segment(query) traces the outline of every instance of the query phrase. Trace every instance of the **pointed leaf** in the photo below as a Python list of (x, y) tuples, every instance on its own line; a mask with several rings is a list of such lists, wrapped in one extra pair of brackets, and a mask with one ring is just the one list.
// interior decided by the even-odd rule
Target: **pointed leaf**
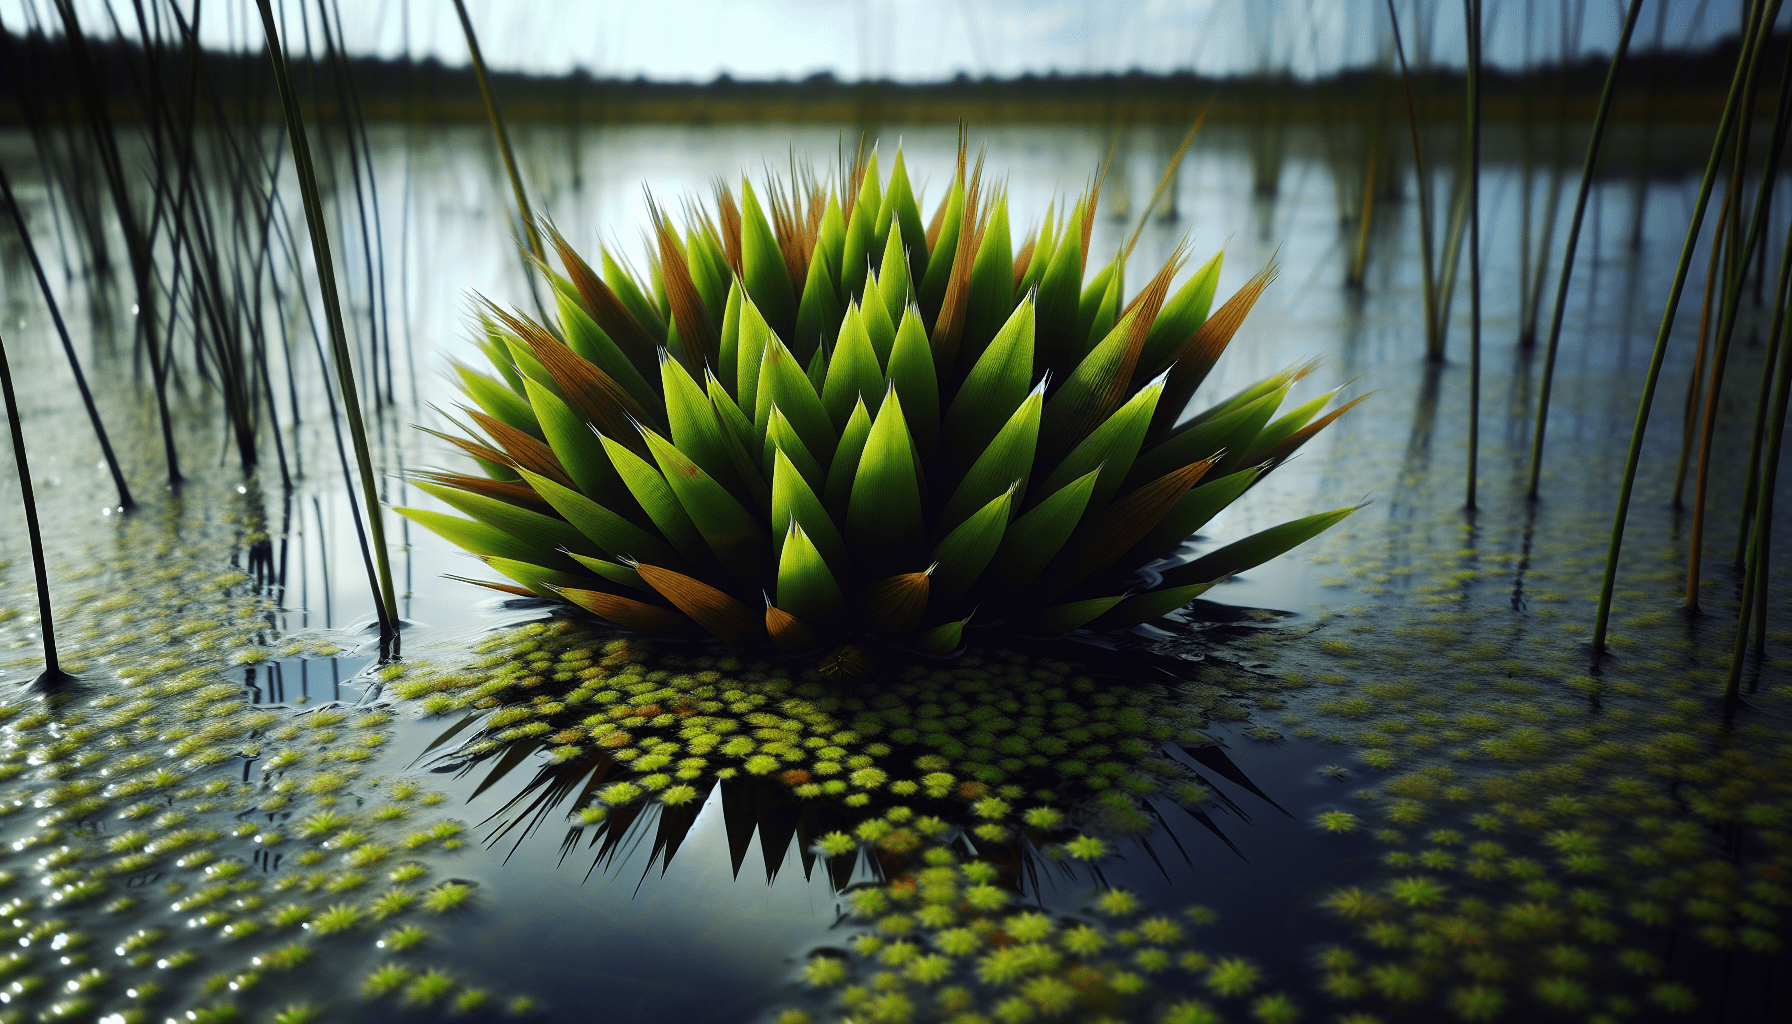
[(945, 417), (940, 441), (945, 452), (958, 465), (967, 465), (991, 441), (1032, 389), (1034, 354), (1034, 311), (1031, 302), (1023, 300), (971, 369)]
[(1278, 268), (1272, 264), (1254, 277), (1173, 350), (1165, 366), (1146, 369), (1154, 373), (1166, 368), (1171, 372), (1166, 389), (1166, 401), (1153, 428), (1154, 434), (1160, 434), (1174, 425), (1199, 385), (1215, 365), (1255, 302), (1276, 275)]
[(892, 225), (877, 276), (879, 294), (883, 301), (887, 316), (892, 323), (899, 323), (908, 305), (912, 291), (910, 265), (906, 251), (906, 236), (899, 225)]
[(597, 575), (619, 585), (649, 593), (655, 592), (640, 576), (636, 570), (629, 565), (584, 555), (572, 554), (574, 559)]
[(855, 406), (861, 399), (865, 400), (869, 410), (874, 412), (886, 388), (878, 355), (867, 333), (861, 309), (855, 304), (846, 313), (827, 371), (821, 399), (835, 430), (843, 429)]
[(901, 574), (884, 579), (866, 589), (860, 600), (860, 617), (867, 631), (884, 642), (900, 642), (910, 636), (918, 627), (929, 602), (931, 588), (930, 571)]
[(619, 627), (648, 636), (666, 638), (679, 638), (692, 636), (701, 632), (700, 627), (681, 611), (648, 604), (608, 593), (570, 588), (557, 588), (562, 597)]
[(1248, 449), (1257, 435), (1273, 415), (1286, 393), (1285, 385), (1225, 415), (1203, 422), (1191, 422), (1139, 457), (1132, 470), (1129, 482), (1149, 478), (1154, 474), (1168, 471), (1167, 467), (1182, 465), (1222, 453), (1240, 453)]
[(968, 591), (996, 553), (1004, 535), (1021, 482), (1016, 480), (1007, 490), (990, 501), (950, 532), (934, 550), (933, 559), (936, 565), (932, 583), (944, 601), (948, 601)]
[[(755, 416), (760, 374), (766, 348), (776, 337), (750, 297), (744, 297), (741, 306), (741, 320), (737, 354), (736, 385), (732, 393), (742, 412), (750, 417)], [(763, 436), (762, 429), (757, 436)]]
[(844, 306), (839, 297), (835, 282), (825, 260), (811, 259), (806, 281), (800, 300), (791, 349), (800, 361), (808, 362), (818, 350), (826, 350), (833, 345), (840, 327)]
[(484, 412), (516, 429), (539, 436), (540, 428), (528, 403), (517, 392), (489, 376), (457, 362), (453, 365), (463, 385), (463, 390)]
[(1175, 508), (1136, 545), (1122, 560), (1122, 568), (1134, 568), (1166, 556), (1247, 490), (1261, 473), (1260, 467), (1253, 467), (1203, 483), (1192, 489), (1179, 500)]
[(745, 647), (762, 643), (765, 638), (762, 616), (727, 594), (698, 580), (662, 567), (641, 563), (635, 567), (641, 578), (680, 610), (722, 642), (730, 646)]
[(1045, 608), (1035, 613), (1028, 619), (1027, 628), (1042, 635), (1057, 635), (1071, 631), (1087, 624), (1116, 606), (1124, 599), (1124, 595), (1116, 595), (1061, 604)]
[(1204, 583), (1178, 587), (1160, 589), (1129, 597), (1116, 606), (1096, 623), (1096, 627), (1108, 629), (1126, 629), (1161, 617), (1179, 609), (1210, 589), (1215, 583)]
[[(910, 287), (924, 275), (929, 255), (925, 239), (926, 231), (911, 187), (900, 148), (893, 163), (890, 179), (884, 192), (883, 207), (879, 213), (879, 223), (891, 224), (890, 235), (895, 237), (899, 230), (910, 271), (909, 275)], [(893, 310), (892, 319), (897, 315)]]
[(865, 445), (872, 427), (872, 419), (862, 400), (856, 406), (841, 434), (841, 439), (829, 468), (824, 499), (832, 517), (837, 521), (845, 521), (853, 484)]
[(1091, 280), (1080, 296), (1076, 334), (1074, 338), (1079, 357), (1091, 350), (1110, 333), (1118, 317), (1120, 308), (1119, 299), (1123, 276), (1121, 258), (1118, 254)]
[(925, 270), (916, 289), (920, 306), (928, 320), (936, 320), (946, 293), (957, 250), (966, 196), (961, 166), (959, 177), (954, 182), (942, 207), (943, 217), (939, 234), (928, 245), (929, 255)]
[(927, 630), (915, 637), (908, 645), (912, 649), (925, 654), (939, 656), (950, 654), (963, 646), (963, 630), (970, 618), (963, 620), (945, 623)]
[[(848, 566), (846, 548), (838, 530), (804, 475), (783, 450), (775, 453), (771, 504), (773, 523), (787, 523), (793, 519), (800, 524), (829, 564)], [(781, 556), (785, 532), (774, 533), (775, 556)]]
[[(766, 477), (774, 477), (776, 456), (782, 452), (812, 487), (825, 486), (826, 476), (781, 411), (774, 406), (771, 411), (763, 452), (763, 466)], [(774, 514), (772, 523), (783, 521)]]
[(1052, 493), (1013, 523), (1006, 532), (989, 573), (989, 580), (1016, 594), (1025, 591), (1066, 542), (1083, 516), (1100, 471), (1093, 470)]
[(1013, 252), (1006, 197), (998, 196), (993, 202), (989, 221), (983, 232), (971, 271), (965, 329), (961, 337), (959, 358), (969, 361), (977, 359), (1011, 314), (1014, 306), (1012, 280)]
[(662, 387), (673, 443), (708, 474), (726, 487), (738, 486), (740, 481), (732, 462), (712, 402), (682, 364), (666, 355), (661, 360)]
[(837, 434), (820, 397), (801, 365), (776, 336), (767, 339), (758, 379), (758, 392), (754, 404), (755, 428), (764, 436), (772, 406), (776, 405), (796, 429), (810, 453), (819, 461), (826, 462), (832, 460)]
[(625, 389), (640, 405), (649, 406), (656, 402), (658, 396), (630, 359), (611, 340), (581, 306), (557, 291), (556, 296), (562, 329), (569, 346), (577, 355), (596, 366)]
[(1131, 549), (1175, 508), (1178, 502), (1211, 467), (1211, 462), (1202, 462), (1181, 468), (1145, 485), (1116, 501), (1113, 505), (1081, 524), (1061, 553), (1047, 569), (1040, 589), (1046, 597), (1060, 594), (1089, 576), (1110, 566)]
[(776, 605), (818, 629), (827, 629), (840, 620), (845, 608), (845, 599), (826, 561), (796, 519), (792, 518), (788, 524), (778, 563)]
[(602, 443), (620, 477), (659, 532), (684, 559), (697, 566), (713, 563), (713, 556), (698, 529), (666, 480), (654, 466), (611, 438), (602, 436)]
[(521, 561), (495, 556), (486, 556), (484, 561), (494, 569), (519, 583), (537, 595), (549, 600), (560, 600), (559, 596), (548, 584), (564, 587), (590, 588), (595, 582), (587, 575), (548, 568)]
[(1018, 479), (1024, 489), (1033, 466), (1040, 425), (1044, 389), (1041, 385), (1013, 413), (966, 474), (946, 506), (936, 527), (936, 533), (951, 530), (969, 518), (976, 510), (1008, 489)]
[(616, 512), (631, 520), (641, 515), (641, 510), (628, 492), (602, 448), (601, 443), (584, 420), (547, 388), (532, 380), (525, 380), (527, 395), (549, 445), (554, 451), (571, 482), (584, 494), (611, 503)]
[[(591, 542), (568, 522), (498, 500), (417, 480), (416, 486), (477, 520), (501, 530), (527, 544), (546, 557), (518, 559), (550, 567), (566, 568), (565, 559), (554, 554), (561, 548), (594, 554), (599, 553)], [(499, 557), (512, 557), (499, 552)]]
[(650, 431), (642, 433), (669, 485), (710, 548), (735, 580), (750, 593), (757, 591), (769, 575), (767, 557), (771, 538), (748, 511), (713, 478), (661, 436)]
[(577, 565), (552, 549), (544, 549), (541, 545), (518, 538), (499, 528), (483, 522), (463, 519), (435, 511), (395, 506), (393, 511), (431, 530), (457, 546), (478, 555), (502, 557), (568, 571), (575, 569)]
[(1165, 304), (1150, 329), (1141, 358), (1141, 366), (1158, 367), (1166, 364), (1172, 352), (1203, 325), (1207, 317), (1223, 263), (1223, 250), (1196, 271)]
[(940, 408), (939, 385), (931, 352), (918, 309), (911, 306), (905, 311), (887, 362), (887, 378), (901, 397), (915, 443), (924, 461), (931, 457), (937, 443), (940, 429), (939, 412)]
[(682, 565), (682, 561), (662, 538), (642, 529), (597, 501), (534, 474), (525, 474), (525, 478), (550, 505), (596, 547), (596, 552), (610, 558), (628, 557)]
[(1318, 514), (1275, 526), (1211, 552), (1187, 564), (1170, 569), (1163, 574), (1165, 585), (1176, 586), (1219, 580), (1254, 567), (1275, 557), (1312, 538), (1357, 510), (1358, 506)]
[(890, 393), (874, 419), (853, 480), (847, 518), (847, 538), (858, 560), (873, 570), (915, 559), (924, 533), (917, 467), (899, 396)]
[(801, 653), (818, 647), (820, 642), (814, 632), (797, 617), (768, 603), (765, 612), (765, 629), (780, 652), (788, 654)]
[(1162, 391), (1162, 381), (1154, 381), (1143, 388), (1072, 450), (1039, 487), (1042, 493), (1050, 493), (1072, 480), (1100, 466), (1100, 477), (1091, 498), (1091, 508), (1104, 508), (1127, 478), (1144, 440)]
[(859, 307), (865, 330), (873, 349), (876, 353), (880, 368), (887, 364), (893, 345), (896, 332), (896, 322), (889, 314), (881, 292), (881, 284), (875, 275), (868, 275), (864, 286), (863, 299)]
[(1075, 336), (1082, 269), (1081, 226), (1085, 213), (1080, 201), (1066, 220), (1049, 263), (1039, 279), (1037, 297), (1039, 323), (1038, 362), (1040, 369), (1063, 373), (1075, 365), (1077, 358)]
[(773, 329), (781, 334), (791, 331), (794, 326), (797, 307), (795, 291), (777, 239), (749, 181), (743, 177), (741, 183), (742, 197), (742, 256), (744, 284), (747, 292)]
[(732, 395), (738, 380), (740, 355), (739, 347), (742, 292), (738, 278), (730, 283), (725, 305), (720, 338), (719, 364), (715, 371), (722, 383)]

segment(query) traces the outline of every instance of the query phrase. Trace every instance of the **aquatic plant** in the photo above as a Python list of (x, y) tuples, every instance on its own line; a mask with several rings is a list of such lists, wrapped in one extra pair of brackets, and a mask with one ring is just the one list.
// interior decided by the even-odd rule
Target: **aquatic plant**
[(471, 518), (406, 507), (397, 511), (478, 555), (514, 583), (487, 583), (498, 590), (567, 601), (627, 629), (654, 636), (711, 635), (727, 644), (799, 650), (855, 634), (939, 654), (956, 649), (973, 614), (1039, 634), (1133, 625), (1175, 610), (1223, 578), (1277, 556), (1347, 516), (1348, 507), (1286, 523), (1188, 561), (1159, 561), (1347, 408), (1320, 415), (1336, 391), (1275, 415), (1309, 365), (1287, 369), (1185, 420), (1185, 408), (1276, 271), (1266, 268), (1209, 317), (1221, 262), (1217, 255), (1170, 294), (1187, 255), (1180, 247), (1145, 287), (1125, 299), (1123, 250), (1083, 283), (1101, 180), (1014, 251), (1005, 193), (985, 187), (981, 162), (967, 176), (963, 145), (955, 178), (926, 229), (899, 151), (886, 181), (873, 152), (824, 188), (811, 174), (789, 181), (717, 189), (714, 213), (692, 203), (682, 229), (654, 202), (650, 277), (637, 277), (606, 249), (600, 274), (553, 228), (546, 229), (565, 274), (535, 261), (552, 288), (557, 324), (484, 304), (478, 330), (496, 374), (456, 367), (466, 398), (464, 436), (442, 435), (474, 458), (486, 474), (427, 473), (418, 486)]

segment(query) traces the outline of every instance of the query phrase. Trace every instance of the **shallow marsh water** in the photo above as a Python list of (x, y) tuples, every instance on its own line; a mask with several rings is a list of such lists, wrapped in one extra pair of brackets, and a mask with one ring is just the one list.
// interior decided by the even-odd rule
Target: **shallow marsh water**
[[(1461, 512), (1467, 409), (1467, 297), (1458, 295), (1447, 366), (1424, 366), (1413, 203), (1381, 203), (1362, 294), (1339, 287), (1356, 234), (1338, 223), (1333, 177), (1315, 140), (1291, 147), (1275, 199), (1253, 197), (1246, 140), (1215, 131), (1192, 153), (1177, 186), (1179, 221), (1148, 223), (1128, 273), (1141, 281), (1188, 231), (1198, 258), (1225, 244), (1224, 296), (1274, 256), (1284, 269), (1195, 404), (1310, 356), (1326, 360), (1303, 388), (1380, 389), (1212, 525), (1205, 545), (1367, 496), (1375, 501), (1318, 541), (1213, 592), (1139, 662), (1096, 646), (1018, 647), (1031, 669), (1003, 659), (1003, 638), (973, 638), (974, 661), (924, 665), (951, 688), (977, 676), (1093, 675), (1101, 684), (1055, 698), (1093, 719), (1112, 672), (1219, 747), (1143, 733), (1149, 751), (1113, 753), (1117, 778), (1161, 778), (1132, 817), (1107, 814), (1081, 780), (1032, 765), (1008, 770), (983, 793), (903, 794), (889, 784), (922, 779), (917, 746), (845, 694), (827, 734), (884, 778), (809, 798), (729, 754), (693, 771), (693, 797), (612, 828), (676, 779), (588, 820), (584, 777), (518, 826), (512, 800), (556, 758), (626, 776), (600, 749), (530, 753), (505, 773), (503, 729), (566, 718), (517, 681), (476, 699), (521, 711), (503, 727), (462, 727), (478, 690), (545, 638), (500, 632), (539, 615), (438, 577), (471, 563), (421, 530), (400, 537), (408, 632), (404, 667), (372, 672), (364, 633), (343, 630), (369, 612), (313, 365), (297, 359), (306, 476), (291, 499), (208, 461), (219, 440), (216, 398), (195, 381), (178, 409), (193, 480), (178, 498), (156, 489), (159, 438), (131, 369), (129, 332), (77, 331), (144, 509), (118, 518), (49, 327), (10, 236), (0, 241), (8, 346), (22, 378), (67, 650), (90, 688), (66, 706), (14, 701), (0, 773), (10, 926), (23, 941), (1, 1012), (174, 1016), (226, 1004), (255, 1020), (307, 1000), (333, 1020), (384, 1019), (406, 998), (442, 1009), (476, 988), (494, 1013), (521, 995), (546, 1019), (770, 1020), (783, 1010), (920, 1020), (961, 998), (998, 1019), (1047, 1018), (1059, 997), (1027, 964), (978, 967), (1038, 922), (997, 926), (1027, 902), (1058, 916), (1042, 943), (1095, 972), (1061, 971), (1095, 1016), (1202, 1021), (1193, 998), (1233, 1019), (1276, 1019), (1278, 992), (1314, 1020), (1361, 1012), (1382, 1019), (1630, 1020), (1675, 1015), (1685, 985), (1694, 1020), (1773, 1020), (1789, 1003), (1780, 918), (1789, 899), (1788, 574), (1774, 573), (1767, 653), (1746, 676), (1750, 705), (1726, 717), (1718, 704), (1738, 583), (1725, 558), (1707, 553), (1704, 615), (1680, 613), (1687, 523), (1669, 502), (1696, 305), (1688, 301), (1660, 395), (1632, 516), (1609, 656), (1595, 671), (1585, 649), (1622, 448), (1691, 196), (1682, 177), (1648, 182), (1640, 249), (1632, 252), (1633, 181), (1606, 181), (1595, 195), (1563, 339), (1542, 503), (1522, 500), (1537, 357), (1517, 351), (1517, 169), (1488, 168), (1481, 511)], [(428, 403), (450, 403), (445, 360), (476, 357), (462, 324), (470, 290), (526, 306), (530, 300), (508, 238), (507, 201), (483, 132), (377, 130), (375, 169), (406, 242), (387, 246), (394, 328), (411, 336), (375, 434), (388, 472), (457, 461), (409, 423), (440, 425)], [(828, 166), (854, 130), (702, 127), (523, 131), (523, 157), (549, 212), (577, 245), (604, 239), (635, 255), (644, 181), (663, 199), (706, 188), (712, 174), (783, 166), (790, 151)], [(982, 136), (1023, 226), (1098, 166), (1108, 133), (1089, 128), (999, 128)], [(891, 923), (837, 887), (902, 908), (947, 846), (967, 892), (990, 864), (1005, 910), (957, 904), (953, 921)], [(17, 530), (0, 539), (0, 682), (35, 674), (31, 583)], [(1136, 215), (1175, 139), (1124, 135), (1109, 198)], [(1721, 451), (1745, 444), (1763, 311), (1749, 309), (1732, 366)], [(954, 134), (928, 127), (900, 132), (917, 183), (945, 179)], [(1732, 495), (1719, 462), (1710, 552), (1733, 546)], [(982, 921), (979, 951), (933, 964), (941, 933)], [(359, 995), (387, 962), (444, 970), (453, 985), (391, 971), (385, 997)], [(804, 851), (865, 819), (886, 822), (831, 859)], [(422, 900), (455, 878), (472, 887), (466, 902), (436, 914)], [(252, 961), (297, 940), (315, 954), (289, 970)], [(407, 923), (431, 933), (404, 953), (374, 943)], [(602, 652), (605, 634), (548, 635), (558, 649)], [(1132, 224), (1103, 218), (1092, 249), (1117, 248)], [(1239, 956), (1262, 972), (1259, 985), (1215, 967)], [(632, 653), (646, 667), (715, 652)], [(907, 806), (955, 830), (915, 834)], [(1009, 685), (1022, 709), (1051, 679)], [(1102, 841), (1105, 857), (1069, 853), (1079, 834)], [(35, 223), (50, 218), (42, 188), (25, 192)], [(1098, 902), (1101, 891), (1136, 893), (1140, 908)], [(332, 723), (311, 709), (340, 700), (354, 709)], [(1058, 807), (1064, 824), (1040, 827), (1022, 816)], [(805, 663), (765, 670), (802, 688)], [(841, 954), (840, 969), (808, 966), (814, 950)], [(1176, 800), (1175, 784), (1200, 785), (1212, 799)], [(671, 676), (741, 670), (684, 663)], [(1040, 717), (1047, 739), (1081, 728)]]

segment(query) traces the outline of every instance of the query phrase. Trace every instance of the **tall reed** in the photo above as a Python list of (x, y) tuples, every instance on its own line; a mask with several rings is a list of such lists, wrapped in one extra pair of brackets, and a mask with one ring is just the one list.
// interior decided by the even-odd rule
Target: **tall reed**
[(0, 337), (0, 395), (4, 400), (10, 430), (36, 583), (40, 614), (41, 636), (45, 659), (45, 669), (32, 683), (35, 688), (50, 689), (73, 681), (73, 677), (61, 669), (55, 641), (53, 616), (41, 533), (22, 426), (22, 414), (18, 404), (3, 337)]
[(1642, 451), (1642, 446), (1672, 327), (1719, 166), (1731, 131), (1742, 114), (1740, 99), (1749, 72), (1767, 37), (1765, 27), (1772, 25), (1782, 0), (1766, 0), (1754, 13), (1744, 58), (1738, 61), (1702, 179), (1649, 364), (1627, 455), (1610, 537), (1591, 642), (1594, 653), (1603, 653), (1626, 519)]
[(1614, 94), (1618, 71), (1626, 53), (1644, 0), (1631, 0), (1602, 88), (1590, 136), (1563, 256), (1541, 378), (1539, 401), (1533, 436), (1527, 496), (1534, 499), (1538, 496), (1541, 463), (1554, 371), (1561, 331), (1579, 238), (1595, 169)]
[(257, 0), (271, 61), (280, 95), (309, 229), (340, 393), (354, 448), (378, 577), (371, 579), (383, 646), (396, 653), (399, 622), (379, 497), (348, 344), (322, 203), (305, 129), (270, 0)]
[(1481, 103), (1480, 90), (1482, 17), (1481, 0), (1464, 0), (1468, 49), (1467, 92), (1467, 113), (1469, 137), (1469, 234), (1471, 325), (1469, 450), (1467, 463), (1465, 507), (1472, 512), (1477, 507), (1477, 481), (1481, 378), (1481, 308), (1482, 286), (1480, 264), (1480, 207)]

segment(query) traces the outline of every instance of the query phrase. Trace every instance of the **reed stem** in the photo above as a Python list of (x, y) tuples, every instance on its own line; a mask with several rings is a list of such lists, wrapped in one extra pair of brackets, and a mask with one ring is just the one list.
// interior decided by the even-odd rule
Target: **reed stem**
[(373, 587), (383, 646), (396, 644), (398, 633), (397, 607), (383, 525), (383, 517), (353, 370), (321, 199), (305, 128), (269, 0), (257, 0), (284, 112), (319, 279), (338, 382), (357, 463), (378, 578), (369, 581)]
[[(1740, 116), (1740, 97), (1748, 70), (1765, 41), (1765, 33), (1756, 31), (1747, 58), (1738, 62), (1700, 187), (1650, 361), (1627, 456), (1607, 552), (1591, 644), (1596, 655), (1603, 652), (1628, 509), (1641, 456), (1644, 436), (1678, 306), (1729, 133)], [(1757, 13), (1756, 24), (1771, 25), (1782, 0), (1768, 0)]]
[(463, 0), (454, 0), (455, 7), (464, 31), (471, 59), (492, 127), (515, 197), (531, 251), (537, 259), (545, 263), (546, 257), (536, 222), (531, 210), (507, 133), (504, 119), (489, 77), (476, 36)]
[(133, 509), (135, 504), (106, 431), (49, 282), (43, 268), (30, 232), (4, 171), (0, 169), (0, 198), (3, 198), (30, 263), (57, 331), (83, 402), (119, 496), (119, 507), (126, 511)]
[(0, 337), (0, 392), (4, 398), (14, 452), (35, 576), (40, 613), (41, 635), (45, 656), (45, 671), (36, 678), (33, 685), (40, 688), (52, 686), (73, 679), (61, 670), (55, 641), (53, 619), (41, 533), (22, 428), (22, 414), (17, 401), (3, 337)]
[(1433, 250), (1433, 215), (1430, 200), (1430, 183), (1426, 174), (1419, 124), (1419, 116), (1413, 91), (1410, 70), (1406, 60), (1397, 14), (1392, 0), (1387, 0), (1393, 39), (1401, 70), (1414, 158), (1414, 168), (1420, 219), (1420, 243), (1425, 305), (1427, 357), (1434, 361), (1443, 359), (1442, 337), (1437, 328), (1437, 297), (1435, 260)]
[(1481, 152), (1481, 105), (1479, 87), (1481, 60), (1481, 0), (1464, 0), (1468, 43), (1467, 100), (1470, 141), (1469, 168), (1469, 234), (1471, 322), (1470, 413), (1465, 508), (1472, 512), (1477, 507), (1477, 486), (1481, 359), (1481, 304), (1479, 175)]
[(1615, 89), (1616, 78), (1643, 5), (1643, 0), (1631, 0), (1602, 90), (1593, 124), (1566, 243), (1547, 344), (1541, 382), (1538, 412), (1534, 430), (1527, 497), (1538, 498), (1541, 464), (1554, 371), (1571, 278), (1580, 234), (1598, 156)]

